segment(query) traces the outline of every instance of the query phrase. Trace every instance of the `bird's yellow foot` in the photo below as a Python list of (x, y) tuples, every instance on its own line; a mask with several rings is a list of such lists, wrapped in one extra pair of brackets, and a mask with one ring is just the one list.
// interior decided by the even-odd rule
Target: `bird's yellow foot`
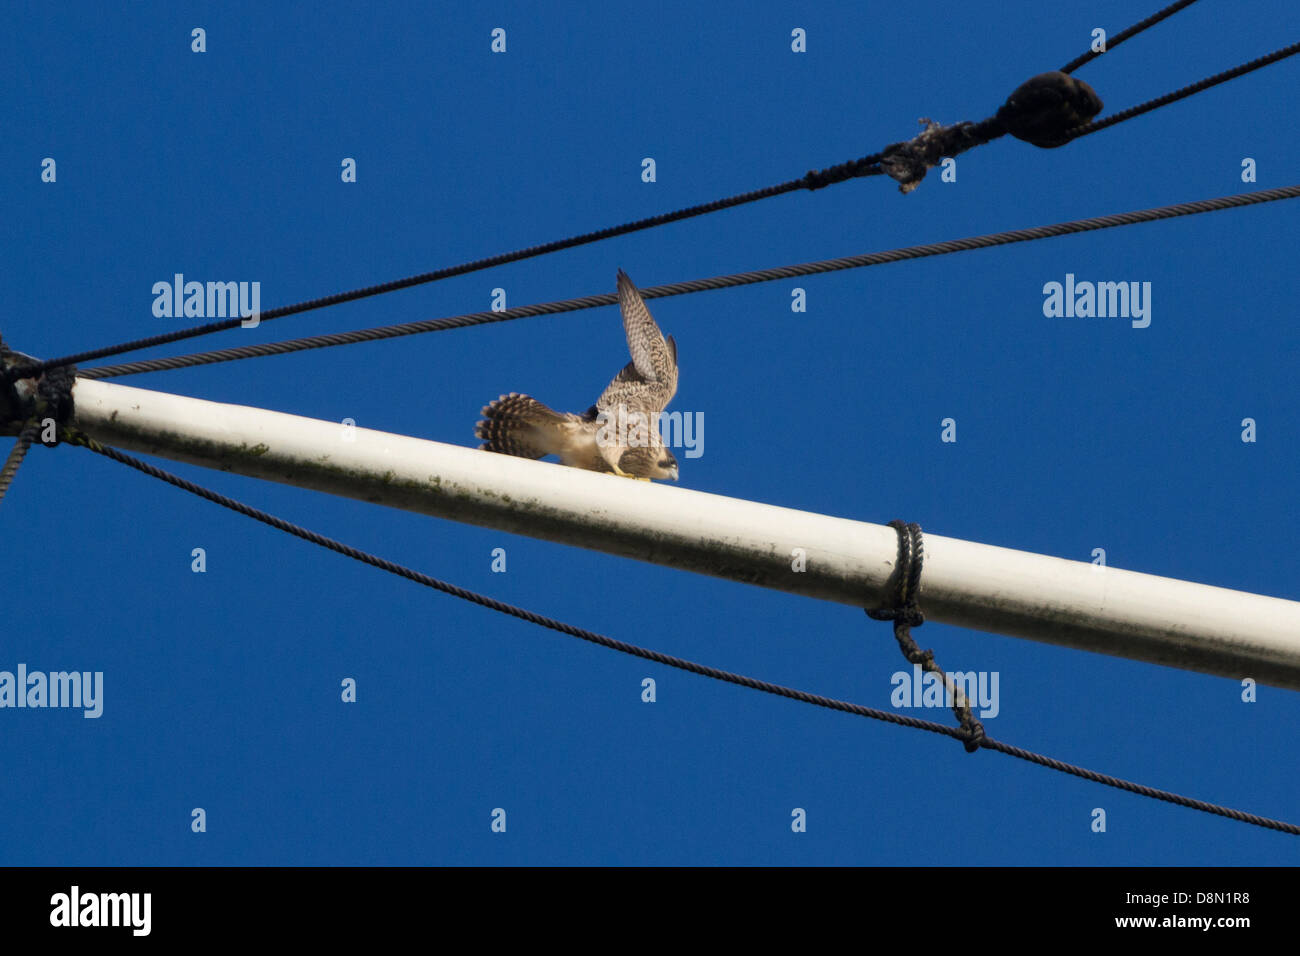
[(634, 480), (651, 481), (651, 479), (647, 477), (636, 476), (622, 471), (616, 464), (611, 466), (615, 475), (627, 478)]

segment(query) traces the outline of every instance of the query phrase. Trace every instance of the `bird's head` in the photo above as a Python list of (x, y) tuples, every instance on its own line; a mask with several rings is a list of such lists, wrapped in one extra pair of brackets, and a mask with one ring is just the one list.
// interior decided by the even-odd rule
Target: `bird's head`
[(623, 452), (618, 462), (618, 467), (623, 473), (635, 477), (662, 480), (678, 480), (678, 464), (672, 453), (661, 445), (649, 447), (632, 447)]
[(666, 449), (662, 449), (661, 454), (655, 464), (655, 468), (658, 473), (651, 476), (655, 478), (666, 479), (677, 481), (679, 476), (678, 464), (671, 452)]

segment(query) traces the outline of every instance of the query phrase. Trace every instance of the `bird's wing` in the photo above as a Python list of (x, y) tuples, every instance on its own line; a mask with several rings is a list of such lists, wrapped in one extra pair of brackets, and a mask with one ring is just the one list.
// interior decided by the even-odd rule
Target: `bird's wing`
[[(660, 384), (666, 393), (661, 410), (676, 392), (678, 374), (676, 343), (671, 336), (665, 339), (635, 286), (627, 275), (620, 268), (617, 280), (619, 302), (631, 359), (630, 367), (643, 382)], [(629, 367), (625, 367), (614, 381), (629, 380)]]
[(649, 417), (663, 411), (671, 399), (673, 394), (663, 383), (643, 381), (633, 369), (633, 378), (616, 377), (604, 391), (594, 407), (596, 414), (602, 412), (611, 413), (621, 405), (625, 407), (629, 413), (640, 413)]

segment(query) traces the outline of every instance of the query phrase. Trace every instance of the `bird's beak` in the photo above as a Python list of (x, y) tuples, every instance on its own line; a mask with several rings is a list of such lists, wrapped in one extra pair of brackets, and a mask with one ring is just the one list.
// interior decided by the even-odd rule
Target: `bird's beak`
[(673, 466), (670, 473), (670, 479), (677, 482), (679, 474), (677, 466)]

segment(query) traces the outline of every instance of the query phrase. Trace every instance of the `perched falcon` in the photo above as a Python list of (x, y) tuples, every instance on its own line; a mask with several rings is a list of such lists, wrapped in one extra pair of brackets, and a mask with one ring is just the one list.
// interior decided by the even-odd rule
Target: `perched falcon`
[(676, 343), (671, 335), (665, 339), (631, 280), (620, 269), (617, 278), (618, 297), (631, 360), (614, 378), (595, 404), (582, 415), (556, 412), (530, 396), (514, 393), (504, 395), (482, 409), (483, 420), (477, 423), (476, 436), (483, 440), (481, 449), (533, 459), (554, 453), (565, 465), (641, 479), (678, 479), (678, 465), (672, 453), (664, 446), (657, 419), (675, 394), (678, 378)]

